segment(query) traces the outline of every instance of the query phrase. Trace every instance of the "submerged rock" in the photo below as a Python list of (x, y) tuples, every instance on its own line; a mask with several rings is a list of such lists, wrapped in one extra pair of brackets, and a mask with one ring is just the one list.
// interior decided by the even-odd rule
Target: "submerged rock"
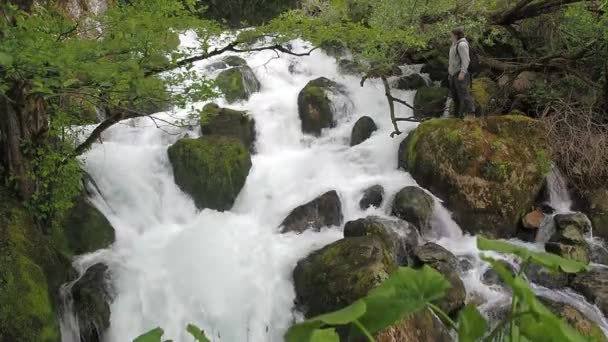
[(458, 272), (459, 266), (458, 260), (451, 252), (439, 245), (434, 243), (428, 243), (422, 246), (418, 246), (414, 252), (417, 265), (427, 265), (435, 269), (443, 275), (451, 286), (447, 291), (446, 296), (438, 301), (438, 306), (445, 312), (449, 314), (453, 314), (460, 310), (464, 306), (466, 297), (466, 290)]
[(81, 278), (73, 285), (72, 289), (73, 305), (74, 313), (78, 319), (81, 340), (89, 342), (99, 342), (103, 341), (103, 335), (110, 324), (110, 307), (109, 303), (113, 297), (108, 287), (109, 281), (108, 272), (108, 267), (103, 264), (95, 264), (89, 268)]
[(425, 78), (419, 74), (414, 73), (409, 75), (400, 77), (397, 82), (396, 87), (398, 89), (409, 91), (410, 90), (416, 90), (423, 87), (427, 86), (427, 82)]
[(335, 242), (315, 252), (298, 262), (293, 274), (297, 303), (304, 311), (307, 318), (342, 308), (363, 297), (373, 288), (382, 283), (397, 266), (394, 262), (394, 257), (385, 244), (382, 236), (374, 235), (346, 238)]
[(448, 93), (448, 89), (443, 87), (425, 86), (426, 87), (419, 88), (414, 99), (414, 116), (419, 119), (437, 118), (443, 116), (446, 109), (446, 104)]
[(299, 116), (302, 122), (302, 131), (307, 134), (311, 134), (315, 136), (320, 136), (322, 129), (327, 128), (335, 127), (334, 111), (333, 104), (329, 94), (336, 94), (341, 92), (341, 88), (337, 83), (323, 77), (311, 81), (302, 89), (298, 96), (298, 108)]
[(340, 199), (336, 191), (330, 191), (309, 202), (296, 208), (285, 218), (281, 225), (281, 233), (294, 232), (301, 233), (308, 229), (320, 230), (322, 227), (333, 226), (337, 226), (341, 225), (343, 218)]
[(599, 326), (580, 311), (574, 307), (568, 304), (551, 300), (547, 298), (541, 297), (540, 299), (543, 304), (556, 315), (564, 320), (572, 327), (577, 330), (580, 334), (597, 342), (607, 342), (608, 340)]
[(199, 119), (201, 128), (201, 133), (206, 136), (211, 135), (217, 135), (232, 136), (238, 138), (252, 152), (254, 144), (256, 138), (255, 123), (254, 119), (244, 111), (239, 111), (227, 108), (223, 108), (214, 103), (210, 103), (205, 106), (202, 111)]
[(83, 193), (76, 201), (74, 207), (70, 210), (63, 227), (66, 240), (69, 249), (73, 254), (78, 255), (92, 252), (109, 247), (115, 240), (115, 230), (103, 214), (88, 201), (86, 193)]
[(426, 121), (419, 125), (403, 142), (399, 150), (399, 166), (409, 171), (418, 184), (442, 199), (462, 229), (471, 233), (481, 233), (490, 237), (514, 237), (521, 218), (533, 207), (535, 200), (543, 185), (545, 176), (550, 170), (549, 152), (542, 123), (524, 116), (506, 115), (469, 120), (451, 119), (439, 119)]
[(238, 138), (212, 135), (196, 139), (185, 138), (178, 141), (168, 148), (168, 156), (173, 168), (175, 183), (185, 192), (191, 196), (199, 209), (209, 208), (219, 210), (229, 210), (244, 185), (251, 166), (251, 159), (248, 150)]
[(576, 274), (570, 283), (570, 287), (585, 297), (589, 302), (598, 306), (598, 307), (604, 315), (608, 315), (608, 268), (598, 267), (586, 272)]
[(423, 234), (431, 230), (431, 220), (433, 216), (434, 208), (434, 200), (430, 195), (420, 188), (416, 186), (409, 186), (400, 190), (396, 195), (393, 201), (392, 214), (393, 215), (413, 224), (419, 229), (422, 234)]
[(416, 229), (407, 222), (400, 220), (391, 220), (373, 216), (348, 222), (347, 222), (344, 228), (344, 238), (367, 236), (375, 235), (381, 237), (395, 259), (396, 264), (401, 265), (411, 265), (413, 262), (413, 253), (418, 244), (420, 237)]
[(373, 119), (367, 116), (362, 116), (364, 117), (359, 118), (355, 124), (352, 130), (350, 142), (350, 146), (354, 146), (359, 144), (370, 138), (373, 132), (377, 131), (377, 127)]
[(591, 251), (583, 234), (590, 232), (591, 228), (589, 220), (583, 213), (576, 213), (574, 214), (559, 214), (554, 217), (555, 225), (555, 232), (545, 246), (547, 251), (561, 256), (567, 258), (579, 261), (583, 263), (589, 263)]
[(379, 208), (383, 202), (384, 194), (384, 188), (380, 185), (374, 185), (364, 190), (363, 195), (359, 203), (360, 208), (363, 210), (373, 207)]
[(230, 103), (243, 100), (247, 100), (254, 93), (259, 91), (261, 86), (257, 78), (250, 67), (247, 65), (239, 65), (222, 71), (216, 78), (216, 84), (225, 96), (226, 101)]

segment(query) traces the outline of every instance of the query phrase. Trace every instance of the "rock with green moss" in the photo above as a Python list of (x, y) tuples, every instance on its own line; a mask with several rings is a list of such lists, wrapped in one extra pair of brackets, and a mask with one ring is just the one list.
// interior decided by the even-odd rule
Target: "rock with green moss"
[(302, 125), (302, 132), (316, 136), (320, 136), (322, 129), (334, 127), (336, 123), (334, 117), (334, 107), (331, 98), (332, 94), (336, 95), (342, 91), (341, 86), (325, 77), (322, 77), (311, 81), (302, 89), (298, 96), (298, 110)]
[(85, 273), (72, 287), (73, 309), (75, 315), (78, 319), (80, 335), (82, 341), (100, 342), (103, 341), (103, 335), (110, 324), (110, 303), (112, 299), (112, 292), (109, 288), (109, 283), (108, 266), (99, 263), (88, 268)]
[(587, 317), (582, 312), (571, 305), (562, 302), (558, 302), (544, 297), (540, 297), (541, 302), (551, 311), (556, 315), (564, 320), (572, 327), (578, 331), (582, 335), (590, 339), (590, 341), (601, 342), (608, 342), (608, 340), (600, 327), (593, 321)]
[(214, 103), (210, 103), (205, 106), (201, 112), (200, 121), (201, 133), (206, 136), (211, 135), (220, 135), (236, 137), (252, 152), (256, 136), (255, 125), (254, 119), (245, 111), (239, 111), (227, 108), (223, 108)]
[(428, 243), (422, 246), (418, 246), (414, 251), (417, 266), (427, 265), (434, 268), (444, 276), (451, 286), (448, 290), (445, 297), (439, 300), (437, 304), (443, 311), (449, 314), (454, 314), (464, 306), (466, 297), (466, 289), (458, 273), (459, 265), (458, 259), (450, 252), (446, 249), (439, 245), (434, 243)]
[(365, 210), (371, 207), (379, 208), (382, 204), (384, 197), (384, 192), (385, 194), (384, 188), (380, 185), (373, 185), (363, 191), (363, 195), (359, 203), (359, 207), (363, 210)]
[(30, 218), (27, 211), (15, 200), (11, 198), (7, 192), (0, 188), (0, 341), (5, 342), (21, 341), (26, 342), (53, 342), (60, 341), (59, 322), (54, 305), (54, 299), (51, 294), (58, 290), (59, 283), (66, 280), (63, 271), (70, 266), (62, 263), (55, 254), (48, 239), (34, 223)]
[(374, 216), (369, 217), (347, 222), (344, 227), (344, 238), (367, 236), (376, 235), (382, 238), (394, 257), (397, 265), (404, 266), (412, 265), (414, 261), (414, 250), (418, 245), (420, 237), (416, 229), (407, 222), (399, 219), (387, 219)]
[(583, 213), (575, 213), (571, 214), (559, 214), (554, 217), (555, 225), (555, 232), (545, 246), (547, 251), (561, 256), (567, 258), (579, 261), (588, 265), (590, 261), (591, 250), (584, 236), (591, 231), (591, 227), (589, 219)]
[(378, 129), (373, 119), (367, 116), (362, 116), (364, 117), (359, 118), (353, 127), (351, 134), (350, 146), (355, 146), (361, 143), (370, 138), (373, 133)]
[(423, 122), (403, 141), (399, 150), (399, 165), (410, 172), (419, 184), (441, 198), (451, 211), (456, 222), (466, 231), (472, 233), (480, 233), (492, 237), (514, 237), (521, 218), (531, 209), (538, 194), (542, 188), (544, 179), (550, 170), (549, 150), (542, 123), (524, 116), (506, 115), (469, 120), (451, 119), (436, 119)]
[(397, 266), (394, 261), (394, 257), (379, 235), (368, 235), (367, 236), (347, 238), (335, 242), (311, 254), (298, 263), (293, 273), (297, 303), (305, 312), (306, 316), (310, 317), (342, 308), (363, 297), (373, 288), (388, 278), (390, 273), (396, 270)]
[(428, 74), (431, 80), (434, 81), (440, 82), (443, 87), (448, 86), (448, 63), (447, 52), (443, 53), (435, 53), (426, 57), (421, 72)]
[(409, 91), (412, 90), (416, 90), (423, 87), (427, 86), (427, 81), (424, 77), (416, 73), (414, 73), (409, 75), (400, 77), (397, 82), (396, 87), (398, 89)]
[(251, 159), (248, 149), (238, 138), (212, 135), (196, 139), (185, 138), (178, 141), (168, 149), (168, 156), (173, 168), (175, 182), (183, 191), (191, 196), (199, 209), (207, 208), (219, 210), (229, 210), (244, 185), (251, 166)]
[(257, 78), (250, 67), (247, 65), (242, 65), (234, 67), (222, 71), (215, 80), (218, 87), (225, 96), (226, 101), (230, 103), (249, 99), (252, 94), (259, 91), (261, 86)]
[(115, 231), (110, 223), (103, 214), (88, 201), (86, 193), (83, 193), (76, 201), (75, 205), (70, 211), (63, 227), (68, 249), (71, 254), (78, 255), (92, 252), (109, 247), (115, 240)]
[(413, 224), (424, 234), (429, 232), (431, 228), (431, 220), (433, 216), (434, 208), (434, 199), (430, 195), (420, 188), (416, 186), (409, 186), (400, 190), (395, 196), (392, 207), (392, 215), (393, 215)]
[(342, 224), (343, 220), (342, 208), (340, 199), (336, 191), (329, 191), (311, 201), (296, 208), (284, 219), (280, 226), (282, 233), (292, 232), (301, 233), (309, 229), (319, 231), (321, 228), (331, 226), (338, 226)]
[(476, 115), (481, 116), (485, 116), (491, 114), (493, 114), (497, 99), (498, 87), (496, 83), (491, 79), (487, 77), (482, 77), (473, 79), (471, 92), (475, 102)]
[(588, 201), (589, 203), (589, 209), (588, 214), (591, 221), (593, 225), (593, 235), (598, 236), (607, 240), (608, 240), (608, 189), (604, 188), (602, 189), (598, 189), (592, 193)]
[(224, 58), (223, 59), (222, 61), (227, 65), (231, 67), (244, 66), (248, 65), (247, 64), (247, 61), (244, 59), (240, 57), (232, 55), (233, 56), (228, 56)]
[(443, 87), (425, 86), (426, 87), (419, 88), (414, 99), (414, 116), (419, 119), (424, 119), (442, 117), (445, 111), (448, 93), (448, 89)]

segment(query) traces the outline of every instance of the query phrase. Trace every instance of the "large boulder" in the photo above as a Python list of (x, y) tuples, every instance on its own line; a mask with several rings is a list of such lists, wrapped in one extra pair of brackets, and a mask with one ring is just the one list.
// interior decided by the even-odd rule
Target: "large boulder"
[(515, 235), (520, 220), (533, 206), (535, 200), (542, 187), (545, 176), (550, 170), (551, 165), (544, 130), (541, 123), (528, 117), (513, 115), (504, 115), (471, 120), (449, 119), (431, 120), (423, 122), (402, 143), (399, 150), (399, 166), (409, 171), (418, 183), (442, 199), (448, 208), (452, 211), (455, 220), (466, 232), (479, 233), (492, 237), (511, 237)]
[(412, 90), (416, 90), (423, 87), (428, 86), (427, 81), (421, 74), (413, 73), (406, 76), (403, 76), (398, 79), (395, 86), (397, 89), (409, 91)]
[(103, 264), (95, 264), (88, 269), (85, 273), (72, 287), (73, 309), (75, 315), (78, 319), (81, 340), (89, 342), (102, 342), (104, 333), (110, 325), (110, 307), (109, 303), (113, 297), (109, 287), (108, 267)]
[(600, 327), (593, 321), (587, 317), (581, 311), (570, 305), (565, 303), (555, 301), (547, 298), (541, 297), (540, 300), (549, 310), (566, 321), (569, 325), (575, 329), (582, 335), (588, 338), (592, 341), (601, 342), (608, 342), (608, 340)]
[(374, 235), (381, 237), (395, 259), (396, 264), (401, 265), (411, 265), (414, 261), (413, 253), (419, 242), (420, 237), (416, 229), (407, 222), (396, 219), (394, 220), (371, 216), (369, 217), (347, 222), (344, 228), (344, 238), (367, 236)]
[(561, 289), (567, 286), (569, 281), (569, 278), (567, 274), (562, 272), (554, 272), (542, 266), (532, 263), (526, 267), (525, 266), (524, 272), (529, 281), (533, 283), (547, 288), (554, 289)]
[(362, 116), (364, 117), (359, 118), (353, 127), (351, 135), (350, 146), (354, 146), (359, 144), (370, 138), (373, 132), (377, 131), (377, 127), (373, 119), (367, 116)]
[(334, 117), (334, 108), (331, 97), (332, 94), (336, 95), (342, 91), (341, 86), (325, 77), (321, 77), (309, 82), (301, 91), (298, 96), (298, 108), (299, 116), (302, 122), (302, 132), (316, 136), (320, 136), (322, 129), (334, 127), (336, 123)]
[(418, 246), (414, 251), (415, 258), (417, 266), (427, 265), (435, 269), (442, 274), (451, 285), (447, 292), (445, 297), (438, 301), (439, 307), (445, 312), (449, 314), (454, 314), (464, 306), (466, 297), (466, 290), (458, 272), (459, 266), (459, 261), (451, 252), (439, 245), (434, 243), (428, 243), (422, 246)]
[(214, 103), (209, 103), (202, 109), (200, 116), (200, 121), (201, 133), (206, 136), (209, 135), (217, 135), (232, 136), (238, 138), (244, 145), (248, 147), (250, 151), (253, 150), (253, 146), (256, 138), (255, 123), (254, 119), (244, 111), (240, 111), (227, 108), (223, 108)]
[(487, 77), (480, 77), (473, 80), (471, 87), (471, 93), (475, 103), (476, 114), (479, 116), (485, 116), (493, 113), (497, 103), (498, 87), (496, 83), (491, 79)]
[(446, 104), (448, 93), (448, 89), (443, 87), (429, 86), (418, 88), (414, 100), (414, 116), (419, 119), (437, 118), (443, 116), (446, 109)]
[(311, 317), (342, 308), (367, 295), (370, 290), (384, 281), (397, 267), (392, 254), (381, 236), (373, 234), (364, 236), (347, 238), (335, 242), (311, 254), (298, 263), (293, 273), (297, 302), (307, 317)]
[(545, 246), (547, 251), (561, 256), (567, 258), (579, 261), (583, 263), (589, 263), (591, 251), (589, 246), (584, 236), (587, 233), (591, 231), (590, 221), (583, 213), (575, 213), (573, 214), (559, 214), (554, 217), (555, 225), (555, 232)]
[(225, 96), (226, 101), (230, 103), (249, 99), (252, 94), (259, 91), (261, 86), (252, 69), (247, 65), (239, 65), (222, 71), (219, 74), (215, 80), (218, 87)]
[(379, 208), (383, 202), (384, 194), (384, 188), (380, 185), (373, 185), (363, 191), (363, 195), (359, 203), (359, 207), (363, 210), (365, 210), (371, 207)]
[(330, 191), (315, 199), (294, 209), (283, 221), (281, 225), (281, 233), (294, 232), (301, 233), (309, 229), (319, 230), (323, 227), (332, 226), (338, 226), (342, 224), (343, 217), (340, 199), (336, 191)]
[(591, 303), (597, 305), (604, 315), (608, 315), (608, 268), (598, 267), (587, 272), (575, 274), (569, 286), (582, 295)]
[(588, 210), (589, 217), (593, 225), (593, 235), (598, 236), (604, 239), (608, 240), (608, 189), (604, 188), (605, 189), (598, 189), (592, 193), (589, 199), (589, 212)]
[(110, 223), (103, 214), (88, 201), (86, 193), (84, 193), (77, 199), (73, 208), (71, 209), (63, 226), (64, 234), (66, 238), (67, 246), (72, 253), (78, 255), (92, 252), (109, 247), (115, 240), (115, 231)]
[(199, 209), (207, 208), (219, 210), (229, 210), (244, 185), (251, 166), (251, 158), (248, 150), (238, 138), (213, 135), (196, 139), (187, 138), (181, 139), (168, 148), (168, 155), (172, 166), (176, 184), (185, 192), (191, 196)]
[(232, 67), (245, 66), (247, 65), (247, 61), (239, 56), (232, 55), (230, 56), (226, 56), (222, 61), (228, 66)]
[(433, 216), (434, 208), (434, 199), (427, 193), (419, 187), (415, 186), (407, 186), (399, 191), (395, 196), (392, 207), (392, 215), (400, 218), (415, 225), (423, 234), (429, 232), (431, 228), (431, 220)]

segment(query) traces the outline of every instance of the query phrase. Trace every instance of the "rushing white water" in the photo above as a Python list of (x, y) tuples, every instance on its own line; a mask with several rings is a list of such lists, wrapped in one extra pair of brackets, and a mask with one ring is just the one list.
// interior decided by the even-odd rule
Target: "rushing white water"
[[(341, 197), (345, 222), (370, 215), (387, 216), (391, 197), (404, 186), (416, 184), (409, 174), (397, 169), (397, 152), (404, 135), (391, 140), (392, 127), (382, 85), (369, 79), (361, 88), (357, 77), (340, 75), (334, 59), (317, 50), (309, 57), (276, 56), (271, 51), (244, 55), (261, 84), (261, 91), (253, 94), (249, 100), (229, 107), (248, 110), (256, 121), (257, 139), (253, 165), (245, 186), (231, 211), (197, 210), (190, 198), (175, 185), (166, 150), (180, 137), (199, 135), (198, 129), (181, 129), (167, 125), (161, 130), (147, 118), (134, 119), (115, 126), (103, 134), (103, 144), (96, 144), (84, 158), (87, 171), (95, 181), (99, 191), (92, 200), (116, 228), (116, 242), (110, 249), (81, 257), (76, 263), (80, 271), (97, 262), (105, 262), (110, 268), (116, 296), (111, 305), (111, 325), (105, 341), (129, 341), (138, 335), (157, 326), (165, 328), (165, 337), (178, 341), (193, 341), (185, 331), (187, 323), (195, 323), (206, 331), (213, 341), (243, 342), (282, 341), (282, 336), (297, 315), (293, 310), (294, 293), (291, 275), (296, 263), (310, 252), (342, 237), (341, 227), (330, 227), (319, 232), (309, 232), (299, 235), (278, 233), (278, 225), (291, 210), (329, 190), (336, 189)], [(479, 259), (474, 237), (464, 235), (437, 199), (432, 238), (459, 256), (471, 258), (473, 267), (462, 275), (470, 297), (475, 297), (488, 310), (509, 299), (504, 289), (483, 285), (480, 280), (488, 266)], [(338, 125), (318, 138), (302, 135), (297, 110), (297, 95), (307, 82), (322, 75), (345, 85), (347, 97), (340, 97)], [(356, 119), (364, 115), (372, 117), (379, 128), (370, 139), (355, 147), (349, 147), (350, 133)], [(380, 183), (385, 189), (386, 197), (381, 208), (362, 211), (358, 204), (364, 188)], [(77, 322), (69, 315), (63, 318), (64, 342), (78, 342), (78, 335), (65, 330), (77, 330)], [(188, 118), (188, 111), (154, 114), (170, 122)], [(215, 59), (198, 63), (195, 67), (204, 74)], [(394, 94), (411, 102), (415, 93), (395, 90)], [(409, 108), (398, 107), (398, 116), (410, 116)], [(414, 123), (401, 124), (402, 131), (407, 132), (415, 127)], [(295, 49), (304, 49), (302, 42), (295, 42)], [(193, 107), (200, 108), (206, 103), (195, 103)]]

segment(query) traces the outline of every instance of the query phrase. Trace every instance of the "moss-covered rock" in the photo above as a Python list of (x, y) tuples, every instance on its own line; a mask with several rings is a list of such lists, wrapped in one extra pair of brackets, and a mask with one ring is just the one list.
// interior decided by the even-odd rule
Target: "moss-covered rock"
[(302, 131), (307, 134), (311, 134), (319, 137), (322, 129), (334, 127), (335, 125), (333, 104), (329, 94), (336, 94), (340, 92), (341, 87), (336, 83), (324, 77), (322, 77), (311, 81), (302, 89), (298, 96), (298, 108), (299, 116), (302, 122)]
[(585, 263), (589, 263), (590, 259), (591, 251), (584, 235), (592, 230), (589, 219), (583, 213), (574, 213), (572, 214), (559, 214), (554, 217), (555, 225), (555, 231), (548, 242), (546, 243), (545, 248), (548, 252)]
[(86, 193), (83, 193), (77, 200), (74, 206), (70, 211), (63, 227), (69, 253), (77, 255), (93, 252), (97, 250), (109, 247), (115, 240), (115, 231), (110, 223), (101, 212), (88, 201)]
[(247, 61), (244, 59), (240, 57), (232, 55), (233, 56), (228, 56), (224, 58), (223, 59), (222, 61), (227, 65), (231, 67), (243, 66), (247, 65)]
[(301, 308), (305, 310), (306, 317), (310, 317), (342, 308), (363, 297), (373, 288), (388, 278), (389, 274), (395, 270), (397, 266), (394, 261), (394, 257), (384, 243), (382, 237), (375, 235), (347, 238), (335, 242), (311, 254), (303, 260), (299, 261), (293, 273), (297, 302)]
[(392, 215), (400, 218), (415, 225), (423, 234), (428, 232), (431, 227), (431, 221), (434, 210), (434, 200), (430, 195), (420, 188), (415, 186), (409, 186), (400, 190), (395, 196), (392, 207)]
[(482, 77), (473, 79), (471, 92), (475, 102), (476, 115), (481, 116), (489, 115), (493, 113), (496, 101), (496, 97), (498, 92), (498, 87), (496, 83), (491, 79), (487, 77)]
[(593, 226), (593, 232), (594, 236), (598, 236), (608, 240), (608, 189), (599, 189), (591, 194), (589, 201), (589, 209), (588, 214)]
[(243, 65), (234, 67), (224, 70), (217, 76), (216, 81), (217, 86), (225, 96), (226, 101), (230, 103), (243, 100), (247, 100), (254, 93), (260, 90), (261, 85), (250, 67), (246, 65)]
[(414, 99), (414, 116), (419, 119), (435, 118), (440, 117), (444, 114), (446, 108), (446, 104), (448, 93), (448, 89), (443, 87), (425, 86), (426, 87), (419, 88)]
[(409, 171), (419, 184), (444, 200), (446, 205), (453, 213), (453, 217), (465, 231), (495, 237), (513, 237), (521, 218), (532, 208), (536, 197), (543, 185), (544, 177), (550, 170), (549, 154), (542, 123), (524, 116), (506, 115), (471, 120), (449, 119), (438, 119), (422, 122), (403, 142), (399, 151), (399, 165)]
[(541, 302), (546, 305), (548, 309), (552, 311), (554, 314), (563, 319), (572, 327), (585, 337), (590, 338), (591, 341), (600, 342), (608, 342), (608, 340), (599, 326), (580, 311), (574, 307), (568, 304), (541, 297)]
[(201, 133), (206, 136), (211, 135), (220, 135), (236, 137), (252, 152), (256, 136), (255, 125), (254, 119), (244, 111), (239, 111), (227, 108), (223, 108), (214, 103), (210, 103), (205, 106), (201, 112), (200, 119)]
[[(61, 268), (70, 266), (61, 263), (53, 251), (47, 238), (31, 220), (26, 210), (9, 196), (4, 190), (0, 188), (0, 342), (7, 342), (20, 341), (27, 342), (55, 342), (60, 340), (59, 325), (52, 295), (57, 288), (62, 277), (60, 270), (53, 268), (54, 264), (61, 264)], [(53, 269), (55, 273), (52, 277), (48, 276)]]
[(374, 216), (370, 216), (365, 218), (347, 222), (344, 228), (344, 237), (347, 238), (376, 235), (382, 239), (394, 257), (397, 265), (404, 266), (412, 265), (414, 262), (414, 250), (418, 245), (420, 237), (416, 229), (408, 223), (402, 220), (395, 219), (391, 220)]
[(196, 139), (185, 138), (178, 141), (168, 149), (168, 155), (173, 168), (175, 182), (181, 189), (192, 197), (198, 208), (209, 208), (219, 210), (229, 210), (244, 185), (251, 166), (251, 158), (248, 150), (242, 142), (235, 137), (217, 136), (213, 135)]
[(383, 202), (384, 194), (384, 188), (380, 185), (373, 185), (363, 191), (363, 195), (359, 203), (360, 208), (363, 210), (373, 207), (379, 208)]
[(373, 119), (367, 116), (362, 116), (364, 117), (359, 118), (353, 127), (351, 134), (350, 146), (354, 146), (359, 144), (370, 138), (373, 132), (377, 131), (377, 127)]
[(296, 208), (285, 218), (281, 224), (281, 233), (294, 232), (301, 233), (308, 229), (312, 229), (317, 231), (324, 227), (333, 226), (337, 226), (341, 224), (343, 219), (341, 203), (340, 199), (336, 191), (329, 191), (311, 201)]
[(416, 90), (423, 87), (427, 86), (427, 82), (425, 78), (419, 74), (414, 73), (409, 75), (400, 77), (396, 84), (396, 88), (399, 89), (408, 91), (411, 90)]
[(103, 264), (95, 264), (88, 269), (85, 273), (72, 287), (73, 309), (78, 321), (81, 340), (85, 341), (98, 342), (103, 341), (103, 335), (110, 324), (110, 303), (112, 296), (109, 286), (108, 267)]

